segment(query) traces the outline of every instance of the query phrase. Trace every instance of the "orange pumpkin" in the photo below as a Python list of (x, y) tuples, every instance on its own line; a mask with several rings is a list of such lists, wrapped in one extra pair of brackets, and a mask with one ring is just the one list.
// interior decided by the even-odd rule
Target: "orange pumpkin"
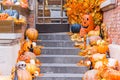
[(28, 49), (31, 47), (32, 43), (32, 41), (28, 40), (30, 41), (26, 41), (22, 44), (21, 49), (25, 51), (25, 52), (30, 50)]
[(97, 52), (100, 53), (106, 53), (108, 50), (108, 45), (98, 45), (97, 48)]
[(33, 48), (33, 53), (36, 55), (40, 55), (41, 53), (41, 49), (37, 46)]
[(26, 35), (28, 38), (29, 39), (32, 41), (36, 41), (38, 37), (38, 31), (34, 28), (28, 28), (26, 31)]
[(116, 70), (112, 69), (108, 68), (110, 69), (103, 70), (103, 73), (101, 74), (104, 79), (107, 80), (120, 80), (120, 72)]
[(27, 63), (31, 62), (30, 61), (30, 56), (25, 55), (21, 55), (20, 57), (19, 55), (17, 62), (20, 61), (25, 61)]
[(28, 63), (26, 67), (26, 70), (30, 72), (31, 75), (34, 75), (37, 70), (40, 74), (40, 70), (36, 65)]
[(41, 65), (41, 63), (38, 58), (37, 60), (36, 58), (35, 62), (37, 65)]
[(18, 69), (17, 72), (18, 80), (32, 80), (32, 77), (30, 73), (26, 70), (22, 69)]
[(80, 31), (80, 34), (82, 37), (85, 35), (87, 34), (86, 33), (87, 33), (92, 30), (94, 29), (94, 22), (91, 14), (85, 14), (84, 16), (83, 14), (82, 21), (82, 28), (85, 30), (85, 34), (84, 34), (81, 34), (82, 33), (84, 32), (81, 31), (82, 29)]

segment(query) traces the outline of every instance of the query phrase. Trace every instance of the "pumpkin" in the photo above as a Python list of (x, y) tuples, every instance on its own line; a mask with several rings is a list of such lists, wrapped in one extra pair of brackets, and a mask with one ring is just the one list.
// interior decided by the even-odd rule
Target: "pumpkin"
[(88, 36), (99, 36), (100, 32), (101, 31), (98, 31), (92, 30), (88, 32)]
[(103, 70), (102, 74), (101, 74), (104, 79), (107, 80), (120, 80), (120, 72), (116, 70), (112, 69), (108, 68), (110, 69)]
[(41, 53), (41, 49), (37, 46), (33, 48), (33, 53), (36, 55), (40, 55)]
[(6, 20), (7, 19), (9, 15), (6, 13), (0, 13), (0, 20)]
[(80, 24), (73, 24), (72, 23), (71, 28), (72, 33), (79, 33), (81, 26)]
[(26, 8), (28, 8), (28, 0), (20, 0), (20, 3), (21, 7)]
[(40, 72), (40, 70), (38, 70), (37, 66), (33, 64), (28, 63), (26, 67), (26, 70), (29, 71), (31, 75), (34, 75), (35, 74), (35, 70), (36, 71)]
[(38, 58), (37, 60), (36, 58), (35, 62), (37, 65), (41, 65), (41, 63)]
[[(83, 38), (84, 35), (87, 35), (85, 34), (94, 29), (94, 22), (91, 14), (86, 14), (84, 15), (83, 15), (82, 19), (82, 23), (81, 24), (83, 29), (80, 30), (80, 34)], [(83, 35), (83, 33), (84, 29), (85, 31)]]
[(10, 6), (14, 4), (13, 3), (11, 0), (3, 0), (2, 4), (3, 2), (3, 6), (4, 5)]
[(14, 19), (10, 16), (5, 20), (12, 20)]
[(38, 31), (34, 28), (28, 28), (26, 31), (26, 35), (28, 38), (29, 39), (32, 41), (36, 41), (38, 37)]
[(108, 47), (108, 43), (106, 41), (102, 40), (98, 40), (97, 43), (98, 47), (97, 45), (97, 52), (100, 53), (105, 53), (109, 50)]
[(97, 61), (95, 64), (94, 69), (98, 69), (99, 71), (100, 68), (104, 68), (104, 65), (102, 61)]
[(100, 79), (99, 75), (99, 71), (94, 69), (92, 70), (90, 70), (85, 73), (83, 77), (83, 80), (99, 80)]
[(23, 54), (27, 56), (31, 58), (29, 59), (35, 59), (36, 57), (36, 55), (34, 53), (30, 52), (26, 52)]
[(97, 45), (97, 41), (102, 39), (101, 38), (100, 36), (91, 36), (89, 37), (90, 45)]
[(98, 61), (102, 61), (106, 59), (106, 55), (104, 54), (97, 53), (97, 54), (92, 55), (92, 61), (94, 62)]
[[(100, 64), (98, 63), (100, 63), (101, 66), (101, 63), (99, 62), (97, 61), (101, 61), (105, 64), (107, 64), (108, 61), (105, 54), (96, 53), (98, 54), (93, 54), (91, 58), (90, 58), (92, 62), (92, 66), (95, 67), (95, 64), (97, 69), (98, 68), (100, 67), (96, 66)], [(97, 64), (95, 63), (98, 62)]]
[(31, 58), (30, 57), (30, 56), (25, 55), (21, 55), (20, 57), (19, 55), (17, 62), (20, 61), (26, 61), (24, 62), (29, 63)]
[(108, 50), (108, 45), (98, 45), (97, 48), (97, 52), (100, 53), (106, 53)]
[(32, 80), (32, 77), (30, 73), (26, 70), (22, 69), (18, 69), (17, 72), (18, 80)]
[(32, 42), (33, 41), (28, 40), (30, 41), (23, 41), (25, 42), (21, 45), (21, 49), (25, 51), (25, 52), (29, 51), (30, 46), (31, 48)]

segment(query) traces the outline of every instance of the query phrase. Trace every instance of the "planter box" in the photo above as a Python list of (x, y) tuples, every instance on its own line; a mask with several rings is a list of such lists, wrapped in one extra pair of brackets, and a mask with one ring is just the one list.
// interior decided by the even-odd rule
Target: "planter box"
[(106, 1), (102, 3), (100, 7), (102, 10), (103, 11), (105, 11), (115, 8), (116, 4), (117, 1), (115, 0), (106, 0)]

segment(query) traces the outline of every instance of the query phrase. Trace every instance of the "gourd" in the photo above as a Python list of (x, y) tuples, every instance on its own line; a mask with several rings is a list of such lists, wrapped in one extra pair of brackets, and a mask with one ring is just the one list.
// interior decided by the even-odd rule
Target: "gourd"
[(41, 49), (37, 46), (33, 48), (33, 53), (36, 55), (40, 55), (41, 53)]

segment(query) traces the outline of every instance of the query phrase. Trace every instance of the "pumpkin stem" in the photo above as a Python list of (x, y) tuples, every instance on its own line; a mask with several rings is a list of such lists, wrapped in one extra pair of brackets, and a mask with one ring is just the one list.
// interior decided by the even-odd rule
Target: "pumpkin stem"
[(89, 70), (92, 70), (93, 69), (92, 64), (92, 62), (91, 62)]
[(26, 40), (27, 39), (26, 32), (29, 27), (30, 27), (28, 23), (27, 26), (24, 32), (24, 39)]
[(110, 58), (110, 56), (109, 52), (106, 52), (106, 58)]
[(29, 49), (30, 52), (33, 52), (33, 46), (32, 43)]

